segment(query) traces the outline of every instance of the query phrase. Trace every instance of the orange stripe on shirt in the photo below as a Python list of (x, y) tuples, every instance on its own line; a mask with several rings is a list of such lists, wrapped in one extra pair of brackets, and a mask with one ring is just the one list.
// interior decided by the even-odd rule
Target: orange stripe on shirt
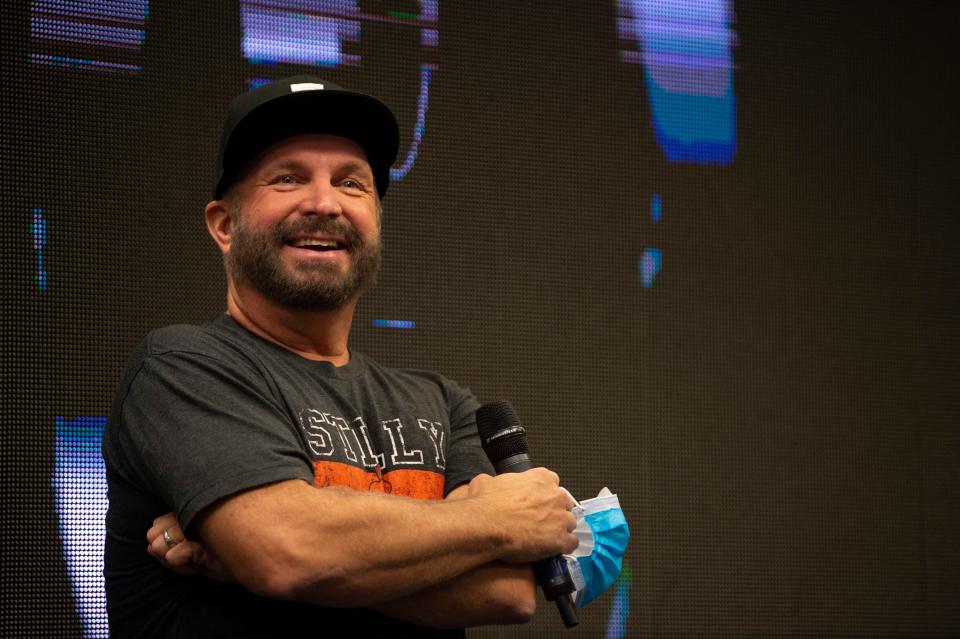
[(419, 499), (443, 499), (444, 475), (426, 470), (398, 469), (383, 473), (376, 471), (369, 471), (339, 462), (323, 461), (313, 461), (314, 471), (314, 486), (320, 488), (331, 486), (344, 486), (362, 491), (368, 491), (407, 496)]

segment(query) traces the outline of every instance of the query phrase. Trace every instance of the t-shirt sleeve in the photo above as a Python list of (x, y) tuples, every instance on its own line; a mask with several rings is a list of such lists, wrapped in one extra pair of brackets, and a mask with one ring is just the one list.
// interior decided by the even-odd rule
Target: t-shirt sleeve
[(496, 474), (480, 444), (476, 423), (476, 412), (480, 404), (471, 392), (449, 381), (447, 391), (450, 405), (451, 437), (447, 457), (447, 465), (444, 491), (446, 496), (454, 489), (472, 479), (479, 474)]
[(205, 354), (189, 352), (168, 352), (146, 356), (127, 388), (120, 407), (122, 412), (118, 441), (127, 474), (144, 489), (160, 498), (174, 511), (181, 526), (189, 533), (198, 513), (216, 501), (243, 490), (289, 479), (301, 479), (312, 483), (312, 470), (289, 416), (271, 393), (265, 380), (252, 365), (238, 361), (225, 362)]

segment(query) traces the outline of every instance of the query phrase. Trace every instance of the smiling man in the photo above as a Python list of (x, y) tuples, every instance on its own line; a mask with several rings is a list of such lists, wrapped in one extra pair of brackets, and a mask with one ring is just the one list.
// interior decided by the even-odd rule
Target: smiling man
[(476, 399), (467, 391), (436, 373), (387, 368), (347, 347), (358, 297), (373, 283), (380, 263), (381, 206), (398, 146), (397, 124), (390, 110), (376, 99), (306, 76), (279, 81), (237, 97), (228, 109), (213, 200), (204, 208), (207, 228), (223, 255), (228, 280), (226, 313), (204, 327), (174, 326), (153, 331), (135, 351), (120, 382), (103, 442), (109, 489), (105, 570), (111, 634), (115, 637), (459, 637), (467, 625), (526, 622), (533, 613), (535, 592), (530, 562), (576, 548), (571, 500), (545, 468), (495, 478), (480, 448), (475, 425)]
[[(211, 233), (224, 252), (232, 284), (251, 287), (247, 295), (258, 292), (275, 304), (299, 310), (333, 311), (356, 301), (357, 294), (372, 283), (380, 264), (379, 204), (374, 177), (359, 145), (345, 138), (321, 134), (305, 134), (282, 140), (268, 149), (246, 176), (233, 186), (227, 199), (208, 204), (207, 218)], [(326, 214), (309, 213), (288, 220), (289, 211), (303, 209), (326, 209)], [(241, 292), (232, 287), (228, 299), (237, 302)]]
[[(380, 264), (380, 210), (375, 181), (361, 146), (346, 138), (323, 134), (301, 134), (272, 144), (232, 187), (225, 199), (209, 202), (206, 211), (208, 230), (223, 252), (229, 277), (227, 311), (237, 321), (265, 339), (289, 345), (306, 357), (325, 355), (335, 363), (347, 363), (345, 330), (350, 326), (339, 324), (323, 334), (335, 340), (337, 352), (312, 350), (307, 342), (317, 334), (316, 321), (338, 315), (351, 320), (359, 294), (373, 282)], [(270, 324), (262, 327), (255, 322), (258, 316)]]

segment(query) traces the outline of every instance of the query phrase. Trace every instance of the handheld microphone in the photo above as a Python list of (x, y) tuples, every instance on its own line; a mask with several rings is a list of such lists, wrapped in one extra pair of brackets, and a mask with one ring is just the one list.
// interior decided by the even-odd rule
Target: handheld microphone
[[(525, 471), (533, 467), (529, 454), (525, 431), (509, 402), (502, 400), (482, 405), (477, 411), (476, 420), (482, 447), (499, 474)], [(533, 565), (537, 581), (548, 600), (555, 601), (566, 628), (578, 625), (577, 615), (571, 596), (575, 588), (562, 555), (535, 561)]]

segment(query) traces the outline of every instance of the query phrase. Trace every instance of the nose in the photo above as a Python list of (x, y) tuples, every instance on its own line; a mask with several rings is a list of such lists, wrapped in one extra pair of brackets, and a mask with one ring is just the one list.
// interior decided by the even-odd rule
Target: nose
[(304, 199), (301, 203), (301, 214), (306, 216), (315, 215), (333, 217), (339, 217), (343, 212), (336, 187), (327, 180), (317, 180), (312, 181), (304, 191)]

